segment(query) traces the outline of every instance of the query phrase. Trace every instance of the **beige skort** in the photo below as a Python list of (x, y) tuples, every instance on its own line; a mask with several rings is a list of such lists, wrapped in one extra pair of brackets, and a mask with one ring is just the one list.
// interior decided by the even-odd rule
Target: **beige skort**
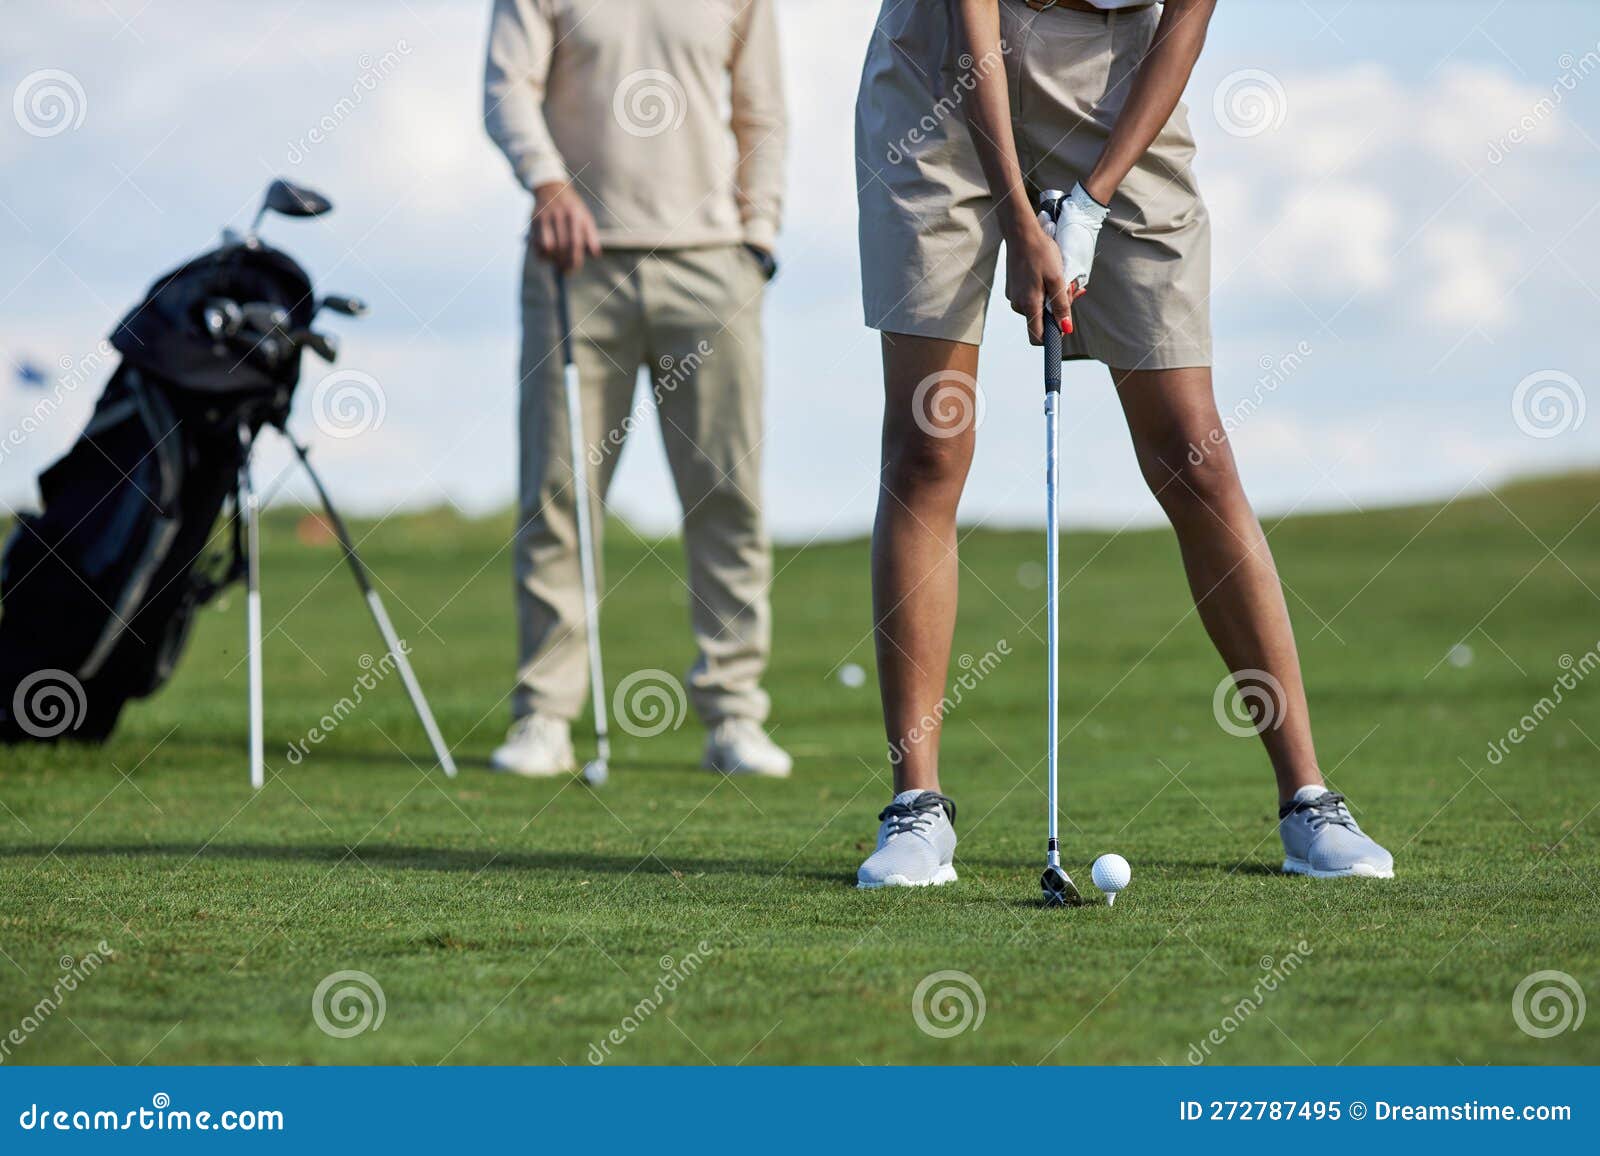
[[(1130, 12), (1087, 13), (1059, 7), (1036, 13), (1018, 0), (1000, 0), (1003, 60), (975, 60), (964, 52), (953, 0), (885, 0), (868, 52), (855, 112), (860, 248), (866, 323), (881, 330), (978, 344), (1003, 236), (964, 114), (977, 77), (990, 68), (1005, 67), (1019, 157), (1031, 199), (1044, 189), (1067, 190), (1088, 176), (1104, 147), (1159, 20), (1158, 6)], [(1118, 369), (1156, 369), (1211, 365), (1209, 219), (1190, 166), (1195, 147), (1182, 104), (1117, 191), (1100, 239), (1088, 294), (1073, 305), (1074, 333), (1063, 337), (1064, 358), (1094, 358)]]

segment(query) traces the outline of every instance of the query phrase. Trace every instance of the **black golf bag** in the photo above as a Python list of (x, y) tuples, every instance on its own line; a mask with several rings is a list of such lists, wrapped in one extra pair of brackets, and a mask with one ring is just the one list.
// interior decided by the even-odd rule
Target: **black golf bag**
[[(293, 336), (308, 331), (316, 306), (308, 276), (293, 259), (253, 238), (230, 240), (159, 279), (111, 337), (122, 358), (76, 445), (39, 476), (43, 511), (19, 517), (0, 559), (0, 741), (106, 738), (127, 700), (149, 695), (170, 679), (197, 610), (245, 572), (237, 505), (240, 469), (262, 424), (283, 425), (300, 372), (300, 346)], [(259, 337), (216, 315), (217, 301), (259, 303), (278, 322)]]

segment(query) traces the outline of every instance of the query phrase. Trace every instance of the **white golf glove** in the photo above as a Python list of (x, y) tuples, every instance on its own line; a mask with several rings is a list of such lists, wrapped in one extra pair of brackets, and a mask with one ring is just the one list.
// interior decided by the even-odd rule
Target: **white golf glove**
[(1047, 233), (1053, 236), (1062, 254), (1065, 280), (1070, 287), (1075, 281), (1080, 291), (1087, 289), (1099, 234), (1109, 209), (1097, 202), (1077, 182), (1060, 206), (1058, 219), (1052, 223), (1044, 212), (1040, 212), (1040, 221)]

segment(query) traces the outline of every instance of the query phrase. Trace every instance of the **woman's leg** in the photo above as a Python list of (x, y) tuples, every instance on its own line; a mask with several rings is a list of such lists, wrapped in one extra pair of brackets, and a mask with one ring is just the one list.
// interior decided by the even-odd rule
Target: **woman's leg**
[(872, 576), (876, 654), (883, 713), (897, 793), (916, 788), (938, 790), (939, 705), (944, 695), (957, 606), (958, 578), (956, 512), (973, 454), (978, 350), (976, 345), (885, 332), (882, 336), (885, 395), (879, 496), (872, 545)]
[(1148, 371), (1112, 370), (1144, 477), (1173, 525), (1200, 618), (1230, 671), (1262, 671), (1271, 678), (1250, 686), (1255, 694), (1264, 687), (1274, 701), (1253, 704), (1277, 779), (1280, 801), (1288, 801), (1300, 787), (1323, 783), (1314, 748), (1297, 650), (1281, 586), (1265, 536), (1243, 490), (1214, 400), (1210, 369), (1199, 367)]

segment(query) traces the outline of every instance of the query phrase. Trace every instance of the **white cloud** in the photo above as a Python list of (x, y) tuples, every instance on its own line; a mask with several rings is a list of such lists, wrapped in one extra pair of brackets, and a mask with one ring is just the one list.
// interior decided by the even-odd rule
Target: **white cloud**
[(1441, 69), (1436, 83), (1430, 87), (1416, 109), (1414, 141), (1440, 159), (1476, 169), (1488, 159), (1491, 143), (1502, 142), (1514, 128), (1522, 132), (1524, 148), (1543, 150), (1558, 146), (1566, 137), (1563, 115), (1551, 106), (1552, 88), (1516, 82), (1502, 70), (1453, 63)]
[[(1322, 318), (1344, 309), (1354, 294), (1388, 315), (1416, 317), (1435, 324), (1494, 329), (1517, 319), (1512, 302), (1488, 310), (1544, 251), (1507, 242), (1507, 233), (1525, 232), (1568, 179), (1548, 153), (1563, 140), (1563, 108), (1546, 106), (1543, 121), (1525, 137), (1518, 170), (1487, 175), (1489, 147), (1549, 98), (1550, 89), (1513, 80), (1504, 71), (1479, 64), (1449, 63), (1432, 76), (1402, 79), (1391, 66), (1368, 62), (1340, 69), (1278, 76), (1288, 111), (1281, 128), (1246, 139), (1217, 133), (1202, 149), (1221, 170), (1206, 188), (1228, 223), (1219, 232), (1219, 269), (1232, 270), (1239, 289), (1286, 288)], [(1534, 165), (1542, 175), (1539, 187), (1523, 178)]]
[(1343, 69), (1281, 78), (1288, 110), (1283, 128), (1263, 137), (1258, 163), (1298, 179), (1319, 179), (1357, 173), (1392, 149), (1404, 131), (1401, 109), (1408, 104), (1408, 95), (1384, 65), (1366, 63)]
[(1312, 294), (1323, 293), (1337, 303), (1356, 292), (1388, 289), (1395, 275), (1393, 255), (1400, 207), (1376, 184), (1332, 182), (1297, 184), (1280, 199), (1275, 218), (1263, 223), (1265, 234), (1258, 244), (1257, 256), (1262, 267), (1293, 289), (1306, 286)]
[(1485, 230), (1459, 224), (1437, 224), (1420, 237), (1421, 257), (1428, 274), (1423, 291), (1414, 302), (1419, 314), (1428, 321), (1443, 325), (1477, 323), (1489, 328), (1500, 328), (1515, 319), (1507, 294), (1517, 270), (1516, 250)]

